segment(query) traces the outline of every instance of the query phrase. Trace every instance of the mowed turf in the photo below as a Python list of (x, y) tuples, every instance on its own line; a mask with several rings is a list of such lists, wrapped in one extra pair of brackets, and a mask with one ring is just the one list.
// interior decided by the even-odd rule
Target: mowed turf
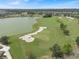
[[(79, 24), (76, 22), (79, 20), (75, 19), (73, 20), (67, 19), (64, 17), (61, 18), (63, 19), (59, 19), (58, 17), (53, 17), (49, 18), (43, 18), (39, 20), (38, 21), (35, 25), (34, 23), (33, 29), (35, 29), (33, 31), (37, 30), (40, 26), (44, 26), (48, 28), (47, 29), (43, 31), (42, 32), (37, 34), (38, 35), (34, 35), (35, 39), (35, 41), (31, 43), (26, 43), (26, 42), (19, 39), (18, 38), (22, 35), (18, 35), (10, 36), (9, 42), (10, 40), (10, 47), (11, 47), (10, 51), (12, 55), (13, 59), (27, 59), (27, 56), (31, 53), (32, 53), (36, 56), (38, 57), (48, 55), (50, 54), (50, 49), (49, 48), (53, 46), (53, 44), (57, 43), (58, 44), (62, 47), (64, 44), (68, 43), (72, 44), (73, 48), (74, 46), (76, 37), (79, 36)], [(60, 21), (67, 25), (67, 28), (70, 32), (70, 36), (65, 36), (60, 28), (60, 23), (57, 21)]]

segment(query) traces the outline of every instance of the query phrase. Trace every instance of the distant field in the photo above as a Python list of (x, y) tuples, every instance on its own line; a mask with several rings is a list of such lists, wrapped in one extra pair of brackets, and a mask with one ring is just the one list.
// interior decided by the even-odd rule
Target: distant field
[[(49, 47), (50, 48), (52, 45), (53, 47), (53, 44), (57, 43), (62, 46), (64, 45), (62, 44), (71, 43), (74, 48), (75, 41), (74, 43), (74, 41), (77, 36), (79, 36), (79, 24), (77, 23), (77, 19), (72, 20), (64, 18), (64, 17), (61, 19), (60, 19), (57, 17), (54, 17), (50, 18), (42, 18), (41, 20), (37, 20), (39, 21), (35, 24), (34, 24), (33, 28), (34, 30), (33, 31), (37, 30), (37, 28), (41, 27), (39, 26), (43, 26), (47, 27), (47, 29), (40, 33), (34, 36), (36, 38), (34, 42), (30, 43), (26, 43), (26, 42), (19, 39), (17, 39), (21, 36), (19, 35), (10, 36), (9, 42), (10, 40), (11, 44), (10, 43), (11, 48), (10, 51), (13, 57), (13, 59), (27, 59), (28, 54), (32, 52), (33, 54), (39, 57), (42, 56), (49, 55), (50, 53)], [(65, 24), (67, 25), (67, 29), (70, 30), (70, 36), (65, 36), (62, 32), (60, 28), (60, 23), (56, 21), (58, 21), (59, 20)]]

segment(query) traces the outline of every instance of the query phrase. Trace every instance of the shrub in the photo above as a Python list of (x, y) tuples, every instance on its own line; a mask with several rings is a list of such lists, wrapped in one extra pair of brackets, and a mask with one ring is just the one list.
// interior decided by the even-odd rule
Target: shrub
[(34, 54), (30, 53), (28, 56), (28, 59), (36, 59), (36, 56)]
[(64, 45), (63, 49), (63, 53), (67, 55), (71, 55), (72, 51), (72, 46), (69, 44), (65, 44), (67, 45)]
[(63, 56), (63, 54), (59, 45), (57, 44), (53, 44), (55, 45), (51, 48), (52, 54), (52, 56), (55, 56), (57, 58), (62, 58)]
[(7, 36), (2, 36), (0, 39), (1, 43), (5, 45), (8, 45), (10, 43), (8, 41), (9, 37)]
[(68, 36), (69, 36), (69, 30), (63, 30), (64, 34)]
[(79, 36), (78, 38), (77, 36), (76, 41), (77, 46), (79, 46)]
[(61, 30), (65, 30), (67, 26), (63, 23), (60, 23), (60, 26)]
[(42, 17), (52, 17), (52, 14), (46, 14)]

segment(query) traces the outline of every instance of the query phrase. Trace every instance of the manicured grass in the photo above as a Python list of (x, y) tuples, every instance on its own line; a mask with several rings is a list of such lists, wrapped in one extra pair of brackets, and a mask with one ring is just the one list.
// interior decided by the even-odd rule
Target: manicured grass
[[(30, 43), (26, 43), (26, 42), (19, 39), (17, 39), (21, 36), (19, 35), (11, 36), (9, 40), (11, 43), (10, 45), (11, 47), (10, 51), (13, 57), (13, 59), (27, 59), (28, 54), (31, 53), (32, 53), (37, 56), (42, 56), (50, 54), (50, 52), (49, 48), (53, 46), (53, 44), (57, 43), (61, 46), (62, 46), (67, 43), (73, 44), (72, 45), (74, 48), (74, 43), (76, 42), (74, 42), (76, 37), (79, 36), (79, 24), (77, 24), (77, 20), (75, 18), (75, 21), (70, 21), (67, 19), (63, 17), (64, 18), (60, 19), (57, 17), (53, 17), (51, 18), (44, 18), (40, 20), (38, 20), (38, 23), (34, 24), (33, 28), (34, 30), (33, 31), (37, 30), (37, 28), (41, 27), (39, 26), (43, 26), (47, 27), (47, 29), (43, 31), (42, 32), (37, 34), (38, 35), (33, 36), (36, 38), (34, 42)], [(68, 26), (67, 27), (67, 28), (70, 32), (70, 36), (65, 36), (61, 30), (60, 27), (60, 23), (56, 21), (59, 20)]]

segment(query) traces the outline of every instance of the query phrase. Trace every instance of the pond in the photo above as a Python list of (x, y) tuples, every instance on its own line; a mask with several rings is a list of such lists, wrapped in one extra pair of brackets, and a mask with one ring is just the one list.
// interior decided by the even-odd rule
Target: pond
[(32, 25), (36, 23), (36, 18), (28, 17), (17, 17), (15, 18), (10, 18), (0, 19), (0, 36), (9, 35), (13, 35), (17, 34), (26, 33), (32, 31)]

